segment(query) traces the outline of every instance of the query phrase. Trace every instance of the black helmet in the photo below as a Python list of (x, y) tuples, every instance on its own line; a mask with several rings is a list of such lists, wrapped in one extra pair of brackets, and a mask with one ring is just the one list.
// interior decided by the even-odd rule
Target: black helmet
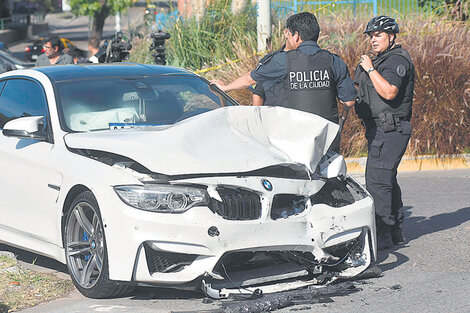
[(383, 15), (372, 18), (368, 23), (366, 29), (364, 32), (364, 34), (375, 31), (383, 31), (389, 33), (395, 33), (393, 34), (399, 33), (399, 29), (398, 25), (394, 19), (393, 18), (386, 16)]

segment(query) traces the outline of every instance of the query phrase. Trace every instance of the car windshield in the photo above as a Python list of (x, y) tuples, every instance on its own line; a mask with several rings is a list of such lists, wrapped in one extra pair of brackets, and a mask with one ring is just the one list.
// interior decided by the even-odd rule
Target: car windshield
[(62, 127), (67, 131), (77, 132), (125, 128), (140, 126), (170, 125), (187, 118), (196, 115), (225, 106), (237, 104), (228, 97), (211, 88), (202, 78), (192, 75), (163, 75), (161, 76), (125, 77), (108, 77), (92, 79), (60, 82), (56, 84), (59, 101), (58, 106)]

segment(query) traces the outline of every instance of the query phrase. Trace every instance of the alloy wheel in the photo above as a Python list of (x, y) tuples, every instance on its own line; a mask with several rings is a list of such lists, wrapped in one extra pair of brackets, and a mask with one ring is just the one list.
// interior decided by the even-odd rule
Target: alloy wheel
[(88, 289), (93, 287), (97, 282), (103, 270), (104, 250), (104, 234), (102, 224), (99, 216), (91, 204), (84, 202), (78, 202), (69, 214), (66, 227), (66, 240), (65, 244), (67, 261), (72, 275), (75, 281), (83, 288)]

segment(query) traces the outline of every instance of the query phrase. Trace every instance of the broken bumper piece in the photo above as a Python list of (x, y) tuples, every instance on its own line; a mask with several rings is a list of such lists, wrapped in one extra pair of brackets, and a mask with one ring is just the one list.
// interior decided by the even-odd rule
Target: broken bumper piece
[[(213, 288), (211, 284), (206, 282), (205, 280), (202, 280), (202, 285), (201, 287), (204, 293), (211, 298), (216, 299), (226, 299), (232, 294), (251, 295), (257, 292), (260, 292), (264, 294), (293, 290), (305, 287), (312, 286), (316, 284), (316, 280), (306, 281), (300, 281), (285, 283), (280, 283), (269, 285), (260, 286), (255, 288), (235, 288), (231, 289), (225, 288), (217, 289)], [(316, 286), (320, 288), (324, 286)]]
[[(366, 269), (370, 264), (370, 240), (368, 232), (363, 230), (357, 238), (328, 249), (334, 255), (342, 255), (335, 258), (333, 257), (327, 262), (316, 262), (312, 254), (293, 251), (259, 252), (255, 253), (250, 261), (240, 253), (232, 253), (230, 257), (224, 256), (215, 268), (215, 275), (208, 275), (203, 279), (201, 288), (206, 295), (215, 299), (227, 298), (231, 294), (244, 294), (249, 295), (257, 292), (270, 293), (293, 290), (309, 286), (330, 283), (341, 277), (349, 277), (357, 275)], [(217, 273), (221, 268), (224, 273)]]

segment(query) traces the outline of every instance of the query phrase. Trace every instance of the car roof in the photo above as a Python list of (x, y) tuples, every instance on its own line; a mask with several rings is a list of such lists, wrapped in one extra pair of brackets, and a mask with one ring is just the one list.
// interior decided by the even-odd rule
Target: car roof
[(168, 66), (128, 63), (90, 64), (81, 64), (39, 67), (34, 68), (34, 70), (41, 72), (48, 76), (52, 82), (56, 82), (104, 77), (120, 77), (139, 76), (158, 75), (181, 74), (185, 74), (196, 75), (184, 69)]

